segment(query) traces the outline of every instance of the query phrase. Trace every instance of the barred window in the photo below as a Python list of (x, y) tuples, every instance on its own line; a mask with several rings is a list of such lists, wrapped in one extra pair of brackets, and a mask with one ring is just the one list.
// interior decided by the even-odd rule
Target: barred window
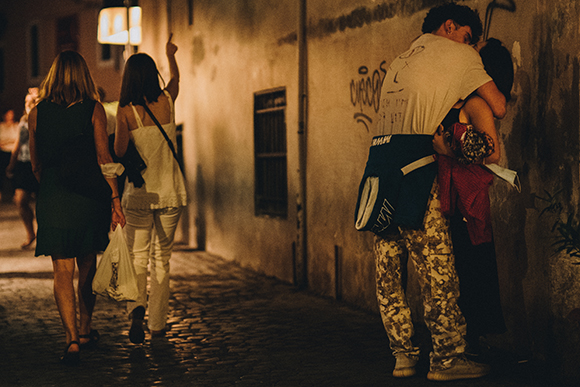
[(287, 184), (287, 155), (285, 109), (286, 105), (286, 88), (280, 88), (259, 92), (254, 94), (254, 136), (255, 168), (255, 215), (267, 215), (286, 218), (287, 214), (288, 201)]

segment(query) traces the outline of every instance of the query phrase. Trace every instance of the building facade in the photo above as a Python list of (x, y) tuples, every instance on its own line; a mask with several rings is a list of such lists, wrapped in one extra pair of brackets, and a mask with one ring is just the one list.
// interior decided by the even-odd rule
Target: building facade
[[(177, 120), (183, 127), (182, 148), (190, 198), (183, 237), (192, 247), (201, 248), (252, 269), (371, 311), (377, 311), (371, 234), (354, 230), (355, 203), (376, 121), (381, 82), (391, 61), (417, 37), (427, 10), (442, 1), (377, 0), (139, 0), (143, 13), (143, 42), (138, 51), (148, 52), (158, 63), (162, 77), (169, 76), (164, 50), (170, 32), (179, 48), (177, 58), (181, 72), (180, 95), (176, 102)], [(503, 307), (509, 332), (495, 338), (495, 343), (523, 356), (546, 361), (565, 380), (580, 378), (580, 322), (576, 316), (580, 305), (580, 267), (569, 253), (556, 251), (553, 244), (560, 234), (552, 226), (578, 210), (579, 190), (580, 93), (579, 30), (580, 4), (564, 0), (506, 1), (468, 0), (460, 2), (478, 10), (489, 37), (501, 39), (514, 59), (515, 81), (507, 116), (496, 124), (502, 143), (502, 165), (518, 172), (522, 187), (519, 192), (497, 178), (492, 189), (492, 213)], [(121, 65), (100, 63), (96, 32), (98, 5), (91, 1), (62, 1), (68, 5), (45, 20), (46, 14), (21, 14), (26, 28), (37, 21), (44, 44), (40, 44), (39, 77), (45, 74), (58, 46), (54, 32), (43, 34), (67, 15), (78, 14), (79, 50), (89, 59), (96, 78), (111, 95), (117, 95)], [(14, 93), (8, 67), (30, 68), (32, 59), (15, 48), (25, 46), (26, 31), (15, 34), (9, 27), (0, 38), (5, 74), (2, 102)], [(578, 232), (577, 222), (567, 226)]]

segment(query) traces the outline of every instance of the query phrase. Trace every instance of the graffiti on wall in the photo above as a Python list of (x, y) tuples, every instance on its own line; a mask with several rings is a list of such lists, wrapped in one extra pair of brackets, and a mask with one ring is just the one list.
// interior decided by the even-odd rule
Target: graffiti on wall
[[(368, 133), (373, 122), (373, 117), (379, 110), (381, 89), (382, 83), (387, 71), (386, 67), (387, 61), (382, 61), (378, 67), (371, 72), (366, 65), (361, 65), (358, 69), (358, 73), (357, 77), (353, 78), (350, 83), (350, 103), (357, 109), (353, 116), (356, 123), (362, 125)], [(487, 6), (484, 25), (484, 33), (483, 38), (485, 41), (488, 37), (494, 9), (502, 9), (513, 13), (517, 9), (514, 0), (492, 0)]]
[(358, 76), (350, 81), (350, 100), (352, 105), (358, 109), (354, 114), (354, 120), (358, 123), (363, 125), (369, 133), (369, 127), (372, 123), (372, 117), (368, 114), (373, 114), (378, 112), (382, 82), (387, 71), (385, 67), (387, 61), (382, 61), (377, 69), (370, 73), (368, 67), (363, 65), (358, 68)]

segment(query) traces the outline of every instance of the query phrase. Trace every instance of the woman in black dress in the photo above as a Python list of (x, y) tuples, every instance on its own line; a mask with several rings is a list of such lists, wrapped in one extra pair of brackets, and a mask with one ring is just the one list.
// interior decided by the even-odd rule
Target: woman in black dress
[[(98, 341), (98, 332), (91, 329), (91, 320), (96, 298), (92, 292), (92, 281), (96, 268), (96, 253), (105, 249), (108, 243), (108, 231), (118, 225), (124, 226), (125, 220), (120, 204), (115, 174), (108, 172), (114, 166), (108, 147), (105, 112), (98, 98), (97, 91), (85, 61), (81, 55), (73, 51), (65, 51), (58, 55), (40, 89), (40, 102), (29, 114), (30, 150), (33, 171), (40, 184), (37, 202), (37, 243), (35, 255), (51, 255), (53, 264), (55, 300), (65, 329), (67, 345), (62, 359), (65, 364), (78, 364), (80, 348)], [(90, 150), (94, 141), (97, 156), (88, 162), (92, 165), (100, 164), (112, 195), (102, 200), (78, 193), (62, 180), (62, 171), (66, 166), (63, 155), (69, 154), (79, 148), (69, 142), (71, 138), (89, 132)], [(77, 329), (75, 292), (73, 280), (75, 272), (75, 260), (79, 270), (78, 291), (80, 321)]]

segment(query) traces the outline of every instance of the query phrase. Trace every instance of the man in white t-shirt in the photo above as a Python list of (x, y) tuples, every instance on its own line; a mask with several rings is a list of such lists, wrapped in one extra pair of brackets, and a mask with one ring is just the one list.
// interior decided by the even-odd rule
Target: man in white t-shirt
[[(448, 221), (441, 213), (437, 182), (435, 178), (429, 197), (423, 225), (419, 230), (401, 226), (398, 233), (385, 236), (376, 236), (374, 249), (376, 262), (377, 294), (382, 318), (396, 362), (393, 373), (394, 377), (406, 377), (414, 375), (420, 349), (411, 342), (414, 331), (411, 314), (401, 283), (401, 258), (405, 253), (413, 261), (421, 289), (425, 321), (431, 333), (433, 351), (430, 355), (430, 369), (427, 379), (440, 381), (481, 377), (489, 373), (489, 366), (470, 361), (465, 356), (465, 320), (458, 307), (459, 285), (455, 269)], [(506, 112), (505, 99), (485, 71), (479, 55), (470, 44), (476, 43), (482, 32), (482, 25), (477, 13), (464, 5), (446, 4), (431, 9), (425, 18), (422, 28), (423, 35), (414, 41), (409, 50), (397, 57), (389, 67), (382, 86), (377, 135), (408, 135), (431, 136), (454, 104), (475, 92), (487, 101), (497, 118), (503, 118)]]

